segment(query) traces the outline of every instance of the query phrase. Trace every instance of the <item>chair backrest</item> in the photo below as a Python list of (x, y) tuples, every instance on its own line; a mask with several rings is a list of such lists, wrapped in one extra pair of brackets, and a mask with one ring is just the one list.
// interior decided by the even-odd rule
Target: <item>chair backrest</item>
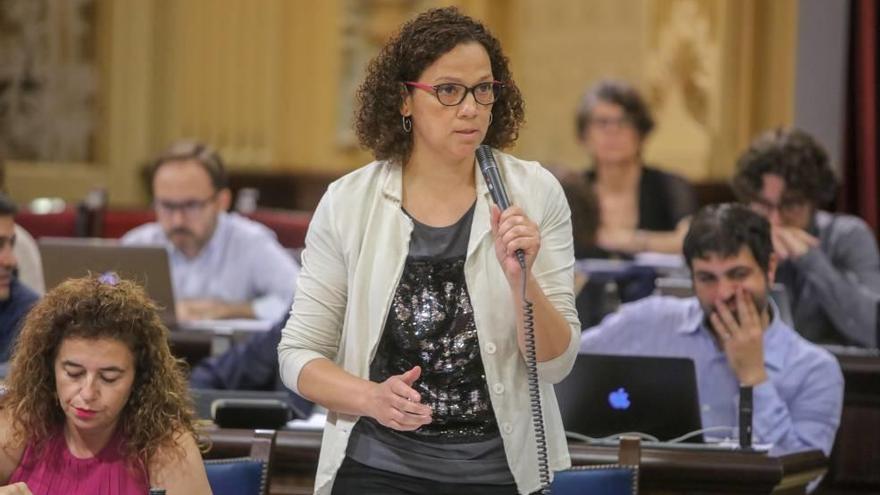
[(156, 220), (155, 214), (152, 209), (108, 209), (103, 212), (101, 236), (107, 238), (119, 238), (123, 236), (132, 229), (139, 226)]
[(43, 237), (77, 237), (77, 231), (76, 225), (77, 221), (77, 211), (73, 208), (67, 208), (59, 212), (41, 213), (37, 213), (27, 210), (19, 211), (14, 218), (16, 223), (20, 225), (32, 235), (36, 239)]
[(638, 491), (638, 467), (615, 465), (581, 466), (557, 473), (552, 484), (551, 494), (556, 495), (636, 495)]
[(556, 473), (552, 485), (551, 494), (556, 495), (638, 495), (638, 474), (640, 459), (640, 440), (635, 437), (623, 437), (620, 442), (617, 464), (603, 465), (578, 466), (568, 470)]
[(274, 231), (280, 244), (286, 248), (302, 248), (305, 244), (305, 238), (311, 218), (311, 213), (302, 211), (271, 209), (259, 209), (246, 215), (248, 218), (261, 223)]
[(214, 495), (267, 495), (269, 488), (269, 477), (272, 461), (272, 452), (274, 447), (276, 432), (272, 430), (255, 430), (254, 437), (249, 457), (244, 457), (225, 459), (213, 459), (204, 461), (209, 483)]

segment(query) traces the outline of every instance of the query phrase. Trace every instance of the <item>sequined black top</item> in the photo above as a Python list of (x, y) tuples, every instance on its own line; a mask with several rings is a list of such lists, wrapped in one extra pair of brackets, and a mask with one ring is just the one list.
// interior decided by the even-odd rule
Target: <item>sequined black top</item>
[[(416, 223), (410, 251), (387, 317), (384, 331), (370, 369), (370, 381), (381, 382), (394, 375), (402, 374), (417, 365), (422, 368), (421, 378), (413, 386), (421, 395), (423, 402), (433, 408), (432, 422), (411, 433), (415, 437), (446, 442), (476, 441), (499, 433), (489, 397), (471, 304), (464, 276), (464, 265), (473, 208), (448, 233), (446, 243), (429, 237), (451, 227), (436, 229)], [(435, 241), (434, 245), (426, 245), (419, 240)]]
[(418, 364), (422, 369), (421, 377), (413, 384), (425, 403), (433, 409), (432, 422), (412, 432), (400, 432), (384, 427), (371, 418), (360, 418), (349, 440), (347, 455), (357, 461), (375, 468), (407, 475), (447, 482), (465, 478), (477, 483), (513, 484), (491, 402), (485, 377), (471, 303), (464, 274), (464, 267), (474, 206), (455, 225), (441, 228), (428, 227), (415, 220), (407, 259), (387, 317), (384, 330), (370, 368), (370, 381), (381, 382), (394, 375), (402, 374)]

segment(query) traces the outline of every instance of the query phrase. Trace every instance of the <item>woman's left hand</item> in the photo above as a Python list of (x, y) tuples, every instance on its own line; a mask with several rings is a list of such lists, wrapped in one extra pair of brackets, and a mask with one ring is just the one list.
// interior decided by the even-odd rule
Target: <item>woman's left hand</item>
[(527, 273), (531, 273), (531, 269), (540, 247), (541, 240), (538, 226), (528, 218), (519, 206), (511, 206), (502, 213), (497, 205), (492, 205), (491, 223), (494, 240), (496, 256), (511, 286), (519, 286), (521, 282), (521, 269), (515, 253), (519, 249), (523, 250), (525, 257)]

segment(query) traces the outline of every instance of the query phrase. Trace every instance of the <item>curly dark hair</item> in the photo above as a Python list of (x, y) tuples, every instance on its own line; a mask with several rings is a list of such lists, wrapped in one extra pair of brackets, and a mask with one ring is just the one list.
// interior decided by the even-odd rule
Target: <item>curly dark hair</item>
[(773, 251), (769, 222), (762, 216), (743, 205), (735, 203), (723, 203), (704, 207), (695, 214), (683, 243), (683, 253), (688, 267), (692, 268), (694, 258), (707, 258), (712, 254), (724, 257), (736, 256), (744, 245), (748, 247), (759, 266), (766, 273), (769, 268), (770, 258)]
[(819, 207), (829, 204), (835, 199), (838, 182), (825, 150), (812, 136), (802, 130), (778, 128), (761, 134), (738, 159), (732, 185), (735, 193), (741, 201), (748, 202), (759, 196), (763, 186), (763, 174), (778, 175), (786, 182), (786, 195), (789, 201), (805, 201)]
[(399, 32), (384, 46), (379, 54), (370, 62), (365, 79), (357, 91), (357, 108), (355, 118), (355, 129), (361, 145), (371, 150), (376, 158), (405, 164), (412, 152), (412, 135), (402, 130), (400, 109), (409, 88), (403, 86), (403, 81), (416, 81), (427, 67), (461, 43), (478, 42), (487, 50), (491, 63), (493, 77), (505, 84), (492, 108), (492, 122), (482, 143), (500, 149), (507, 148), (515, 142), (524, 119), (524, 104), (521, 94), (512, 77), (507, 57), (503, 53), (499, 42), (483, 24), (463, 14), (454, 7), (428, 10), (402, 26)]
[[(183, 433), (189, 433), (197, 438), (193, 423), (193, 410), (181, 363), (172, 356), (168, 343), (168, 331), (161, 321), (156, 306), (136, 283), (107, 274), (67, 280), (48, 292), (32, 309), (26, 318), (14, 350), (9, 375), (6, 380), (7, 392), (0, 402), (0, 406), (8, 411), (13, 422), (14, 440), (23, 446), (29, 442), (40, 447), (65, 420), (56, 394), (55, 361), (60, 344), (67, 338), (99, 339), (106, 338), (120, 341), (129, 348), (135, 359), (135, 377), (129, 399), (120, 414), (119, 424), (125, 439), (125, 450), (128, 461), (148, 463), (161, 447), (174, 447), (176, 438)], [(183, 455), (182, 449), (178, 448), (176, 454)]]
[(627, 82), (616, 80), (601, 80), (586, 91), (582, 97), (577, 109), (575, 120), (575, 126), (578, 139), (583, 139), (584, 132), (591, 119), (594, 108), (600, 101), (617, 105), (623, 109), (625, 117), (632, 122), (643, 141), (653, 129), (655, 124), (648, 106), (637, 90)]

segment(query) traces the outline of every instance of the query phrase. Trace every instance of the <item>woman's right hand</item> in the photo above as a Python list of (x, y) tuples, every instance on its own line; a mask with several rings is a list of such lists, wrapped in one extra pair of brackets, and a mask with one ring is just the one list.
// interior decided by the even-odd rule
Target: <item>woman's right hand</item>
[(373, 418), (386, 427), (400, 431), (411, 431), (430, 423), (432, 411), (430, 407), (420, 403), (422, 397), (411, 387), (421, 374), (421, 369), (418, 365), (403, 374), (393, 376), (381, 383), (373, 383), (367, 398), (367, 415)]
[(0, 487), (0, 495), (33, 495), (27, 486), (25, 482), (18, 482), (11, 485)]

